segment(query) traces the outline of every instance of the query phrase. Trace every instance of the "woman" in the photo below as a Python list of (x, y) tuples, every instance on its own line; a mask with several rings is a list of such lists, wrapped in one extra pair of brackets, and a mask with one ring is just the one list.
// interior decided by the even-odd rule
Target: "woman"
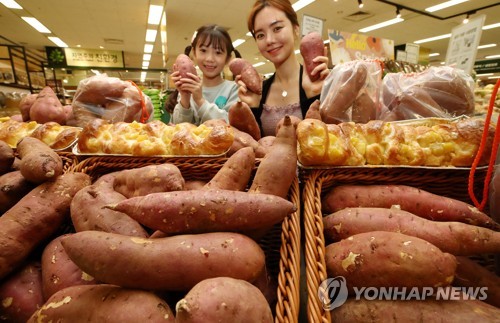
[(297, 15), (289, 0), (257, 0), (254, 5), (248, 17), (248, 28), (255, 40), (261, 54), (273, 64), (276, 71), (270, 78), (264, 81), (262, 97), (250, 92), (238, 78), (236, 80), (240, 86), (239, 95), (240, 99), (251, 106), (257, 121), (261, 127), (262, 136), (275, 135), (275, 130), (278, 123), (285, 115), (295, 116), (300, 119), (304, 118), (307, 111), (312, 102), (319, 98), (324, 80), (329, 73), (327, 56), (319, 56), (314, 59), (315, 62), (322, 62), (313, 70), (313, 75), (319, 74), (320, 78), (316, 82), (311, 81), (305, 70), (299, 62), (295, 53), (295, 49), (299, 42), (300, 30)]
[(240, 57), (239, 53), (233, 47), (231, 38), (225, 29), (217, 25), (206, 25), (201, 27), (196, 31), (196, 35), (192, 41), (191, 48), (185, 51), (189, 54), (190, 50), (193, 50), (194, 63), (198, 66), (202, 73), (202, 77), (188, 72), (188, 78), (181, 78), (179, 71), (173, 72), (171, 76), (176, 88), (178, 92), (178, 102), (173, 110), (172, 121), (174, 123), (189, 122), (198, 125), (210, 119), (221, 119), (228, 120), (228, 110), (238, 99), (238, 87), (235, 82), (223, 79), (222, 74), (223, 69), (230, 61), (232, 52), (235, 52), (235, 57)]

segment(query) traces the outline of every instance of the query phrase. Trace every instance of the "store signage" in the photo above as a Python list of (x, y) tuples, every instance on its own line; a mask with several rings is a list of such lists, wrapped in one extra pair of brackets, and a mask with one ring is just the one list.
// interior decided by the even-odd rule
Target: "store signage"
[(394, 41), (388, 39), (352, 33), (329, 29), (328, 32), (332, 64), (335, 65), (349, 61), (361, 59), (394, 59)]
[(303, 15), (302, 26), (302, 37), (312, 32), (317, 32), (321, 35), (323, 35), (323, 19), (314, 17), (307, 15)]
[(488, 60), (476, 61), (474, 65), (474, 69), (477, 74), (489, 73), (493, 73), (500, 72), (500, 59), (494, 59), (492, 60)]
[(87, 67), (91, 68), (95, 67), (118, 68), (124, 68), (124, 59), (122, 51), (104, 50), (73, 48), (46, 47), (48, 62), (49, 67)]
[(447, 51), (446, 61), (446, 65), (462, 69), (467, 73), (471, 74), (474, 64), (478, 46), (480, 41), (482, 29), (485, 19), (485, 15), (481, 15), (476, 18), (472, 19), (466, 24), (462, 24), (452, 29), (451, 35)]

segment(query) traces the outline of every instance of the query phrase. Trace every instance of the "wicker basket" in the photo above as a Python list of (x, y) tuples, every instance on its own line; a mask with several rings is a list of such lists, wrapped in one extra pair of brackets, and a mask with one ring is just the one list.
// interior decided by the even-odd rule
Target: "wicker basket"
[(68, 152), (58, 151), (57, 153), (61, 158), (63, 162), (63, 171), (64, 173), (72, 171), (74, 167), (78, 164), (79, 161), (75, 155), (70, 152)]
[[(266, 234), (259, 242), (266, 255), (266, 266), (271, 276), (277, 279), (277, 304), (274, 310), (275, 322), (298, 322), (299, 308), (300, 258), (300, 191), (297, 178), (293, 181), (288, 199), (296, 205), (297, 211), (288, 216), (282, 223), (277, 225)], [(202, 180), (207, 181), (212, 178), (223, 165), (227, 159), (226, 157), (214, 158), (208, 158), (181, 157), (177, 158), (165, 157), (90, 157), (83, 160), (73, 167), (72, 171), (86, 173), (94, 180), (103, 175), (115, 171), (141, 167), (154, 164), (171, 163), (177, 166), (186, 180)], [(257, 159), (254, 170), (254, 174), (261, 161)]]
[[(449, 168), (439, 169), (393, 167), (389, 168), (384, 167), (376, 168), (340, 168), (301, 170), (301, 176), (304, 180), (303, 198), (305, 237), (305, 253), (307, 288), (308, 301), (307, 302), (308, 322), (331, 322), (330, 312), (324, 310), (318, 295), (318, 288), (323, 280), (327, 278), (325, 259), (325, 241), (323, 230), (321, 199), (323, 195), (336, 185), (351, 184), (397, 184), (417, 187), (433, 193), (461, 200), (465, 202), (471, 203), (467, 190), (469, 170)], [(475, 181), (475, 192), (480, 192), (486, 175), (486, 168), (476, 170)], [(488, 257), (487, 261), (492, 261)]]

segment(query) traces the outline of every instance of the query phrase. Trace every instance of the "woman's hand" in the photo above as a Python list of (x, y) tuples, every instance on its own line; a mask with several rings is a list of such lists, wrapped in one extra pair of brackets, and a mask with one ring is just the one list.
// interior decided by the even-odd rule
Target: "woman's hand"
[(310, 98), (316, 96), (320, 94), (323, 86), (323, 83), (327, 76), (329, 75), (330, 71), (328, 68), (328, 56), (318, 56), (313, 59), (314, 63), (321, 63), (315, 67), (312, 72), (312, 75), (316, 75), (319, 74), (320, 76), (318, 80), (313, 82), (310, 79), (307, 73), (304, 68), (302, 78), (302, 86), (305, 92), (307, 97)]
[(238, 85), (239, 86), (238, 93), (239, 100), (245, 103), (250, 107), (258, 107), (260, 103), (261, 97), (262, 96), (251, 91), (246, 87), (245, 83), (241, 81), (241, 76), (240, 75), (236, 76), (235, 81)]

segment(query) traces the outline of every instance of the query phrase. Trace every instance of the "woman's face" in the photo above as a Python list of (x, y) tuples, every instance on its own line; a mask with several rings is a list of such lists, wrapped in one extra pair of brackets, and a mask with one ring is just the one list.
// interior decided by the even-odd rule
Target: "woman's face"
[(267, 6), (260, 11), (255, 17), (254, 28), (255, 26), (255, 37), (258, 48), (261, 54), (275, 65), (283, 62), (292, 55), (294, 55), (295, 36), (298, 30), (298, 26), (293, 26), (291, 22), (282, 11), (274, 7)]
[(210, 45), (202, 45), (204, 44), (196, 46), (194, 53), (195, 61), (198, 66), (202, 72), (204, 77), (208, 78), (212, 78), (219, 77), (226, 63), (228, 56), (225, 50), (221, 49), (217, 49)]

